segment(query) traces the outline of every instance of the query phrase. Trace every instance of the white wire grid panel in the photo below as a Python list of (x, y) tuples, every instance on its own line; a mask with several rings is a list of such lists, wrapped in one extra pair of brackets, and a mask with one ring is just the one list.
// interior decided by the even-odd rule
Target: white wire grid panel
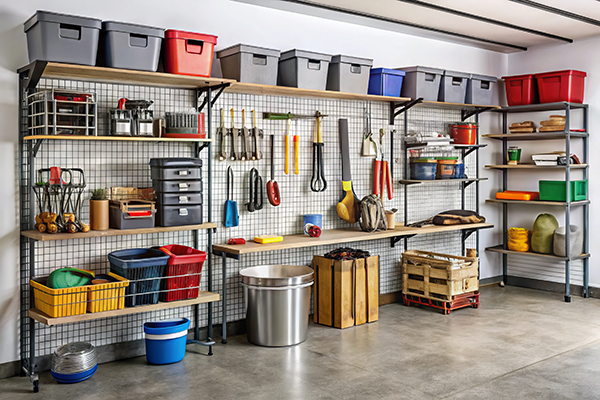
[[(258, 127), (265, 133), (260, 146), (264, 157), (257, 161), (218, 161), (219, 142), (213, 144), (212, 220), (219, 225), (212, 242), (224, 243), (230, 238), (241, 237), (247, 240), (262, 234), (297, 234), (302, 232), (303, 214), (323, 214), (323, 229), (344, 228), (350, 226), (336, 216), (335, 206), (342, 196), (340, 148), (338, 134), (338, 118), (348, 118), (353, 187), (359, 199), (372, 192), (373, 157), (361, 157), (362, 138), (366, 128), (365, 110), (370, 110), (372, 131), (376, 139), (380, 128), (384, 129), (384, 158), (390, 160), (390, 129), (396, 129), (393, 161), (394, 199), (384, 201), (386, 209), (398, 208), (398, 223), (403, 222), (403, 187), (397, 181), (404, 177), (402, 138), (404, 127), (403, 114), (397, 118), (395, 127), (389, 125), (389, 103), (379, 102), (311, 99), (224, 93), (213, 107), (213, 138), (220, 123), (220, 107), (225, 110), (225, 127), (231, 126), (229, 109), (235, 108), (235, 128), (242, 128), (241, 110), (246, 109), (246, 127), (252, 128), (251, 110), (256, 111)], [(193, 145), (181, 143), (152, 143), (65, 141), (46, 141), (40, 148), (34, 169), (55, 166), (84, 169), (88, 188), (119, 186), (151, 187), (149, 160), (154, 157), (193, 157)], [(103, 272), (108, 268), (107, 254), (118, 249), (143, 248), (173, 243), (193, 246), (194, 236), (190, 231), (38, 243), (36, 250), (36, 276), (46, 275), (56, 268), (72, 266)], [(51, 327), (36, 323), (38, 339), (37, 355), (51, 354), (57, 346), (75, 340), (86, 340), (97, 346), (143, 338), (143, 323), (148, 320), (191, 316), (191, 306), (166, 310)], [(108, 135), (108, 109), (115, 108), (119, 98), (154, 100), (154, 117), (163, 117), (165, 112), (192, 111), (195, 103), (195, 91), (60, 80), (41, 80), (39, 88), (57, 87), (97, 92), (99, 135)], [(311, 265), (313, 255), (325, 253), (339, 246), (332, 245), (244, 255), (241, 261), (229, 260), (226, 278), (228, 294), (228, 322), (245, 318), (244, 303), (239, 271), (246, 267), (269, 264)], [(428, 218), (441, 211), (461, 208), (460, 186), (456, 181), (408, 186), (409, 222)], [(314, 119), (292, 121), (290, 136), (290, 174), (284, 175), (284, 144), (287, 122), (262, 120), (262, 112), (288, 113), (313, 115), (317, 110), (326, 115), (322, 124), (325, 176), (328, 186), (326, 192), (311, 192), (310, 181), (312, 176)], [(351, 243), (352, 247), (363, 249), (380, 256), (380, 294), (401, 291), (400, 257), (403, 247), (401, 242), (392, 250), (388, 240)], [(461, 120), (459, 111), (415, 107), (408, 112), (409, 130), (446, 130), (446, 124)], [(408, 248), (455, 254), (461, 253), (461, 233), (420, 235), (408, 240)], [(226, 172), (230, 165), (235, 177), (232, 199), (238, 203), (240, 222), (239, 227), (225, 228), (223, 224), (226, 195)], [(263, 209), (250, 213), (244, 207), (249, 197), (249, 172), (254, 166), (263, 178)], [(266, 198), (266, 184), (270, 177), (269, 135), (275, 135), (275, 177), (281, 192), (281, 205), (273, 208)], [(213, 292), (222, 293), (221, 257), (213, 257)], [(299, 175), (294, 175), (293, 135), (299, 135)], [(466, 208), (475, 209), (475, 184), (466, 190)], [(474, 154), (467, 157), (466, 172), (475, 176)], [(207, 151), (202, 151), (205, 194), (207, 189)], [(220, 324), (222, 301), (214, 306), (214, 324)], [(206, 307), (201, 307), (199, 326), (207, 325)], [(200, 249), (207, 250), (206, 235), (200, 231)], [(207, 290), (207, 273), (202, 273), (200, 290)], [(82, 214), (84, 222), (88, 220), (89, 209), (85, 200)], [(474, 235), (467, 241), (467, 247), (475, 247)], [(206, 197), (203, 218), (207, 221)]]

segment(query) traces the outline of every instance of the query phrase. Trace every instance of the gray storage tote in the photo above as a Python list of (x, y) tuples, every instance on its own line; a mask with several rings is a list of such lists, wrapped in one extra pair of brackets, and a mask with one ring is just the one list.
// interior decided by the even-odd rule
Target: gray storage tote
[(467, 85), (466, 104), (488, 105), (492, 105), (494, 84), (497, 82), (497, 78), (493, 76), (489, 76), (472, 74)]
[(161, 44), (164, 35), (164, 29), (140, 25), (110, 21), (106, 21), (102, 23), (102, 42), (103, 48), (101, 48), (102, 64), (108, 67), (138, 70), (142, 70), (154, 72), (157, 70), (160, 56)]
[(217, 52), (217, 56), (220, 60), (223, 77), (229, 79), (234, 79), (241, 82), (270, 85), (276, 85), (277, 81), (278, 65), (280, 54), (279, 50), (265, 48), (242, 44), (238, 44)]
[(24, 23), (24, 30), (27, 35), (27, 42), (29, 61), (39, 60), (87, 65), (96, 65), (99, 33), (101, 28), (101, 20), (97, 19), (43, 11), (38, 11)]
[(449, 71), (445, 70), (441, 82), (438, 101), (454, 103), (465, 103), (468, 82), (470, 77), (470, 74), (454, 71)]
[(329, 65), (327, 83), (326, 90), (363, 94), (367, 93), (371, 67), (373, 63), (373, 59), (369, 59), (340, 55), (332, 56), (331, 62)]
[(293, 49), (282, 53), (279, 61), (278, 78), (278, 84), (282, 86), (296, 87), (298, 88), (318, 90), (325, 90), (327, 81), (328, 67), (332, 56), (324, 54)]
[(402, 87), (401, 94), (402, 97), (409, 97), (413, 99), (422, 98), (428, 101), (437, 101), (439, 93), (441, 80), (444, 70), (435, 68), (416, 66), (413, 67), (397, 68), (396, 69), (404, 71), (406, 73)]

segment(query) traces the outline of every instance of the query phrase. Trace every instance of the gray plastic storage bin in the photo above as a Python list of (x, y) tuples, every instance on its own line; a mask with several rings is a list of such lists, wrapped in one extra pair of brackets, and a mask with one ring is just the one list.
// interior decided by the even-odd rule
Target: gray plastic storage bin
[(154, 180), (195, 180), (202, 179), (202, 160), (194, 158), (154, 158), (150, 160), (151, 174), (151, 178)]
[(87, 65), (95, 65), (98, 47), (98, 40), (101, 27), (101, 20), (97, 19), (43, 11), (38, 11), (24, 23), (24, 30), (27, 35), (27, 42), (29, 61), (39, 60)]
[(229, 79), (234, 79), (241, 82), (270, 85), (277, 85), (277, 81), (278, 65), (280, 54), (279, 50), (265, 48), (242, 44), (238, 44), (217, 52), (217, 56), (220, 60), (223, 77)]
[(401, 97), (409, 97), (413, 99), (422, 98), (428, 101), (438, 101), (441, 80), (444, 70), (435, 68), (416, 66), (396, 69), (406, 72), (402, 86), (401, 93)]
[(494, 85), (497, 81), (497, 77), (490, 76), (471, 74), (468, 85), (467, 84), (466, 104), (488, 105), (492, 105), (493, 96), (492, 96)]
[(359, 58), (341, 55), (337, 55), (332, 57), (328, 70), (327, 84), (326, 89), (328, 90), (353, 93), (362, 94), (366, 94), (368, 87), (371, 67), (373, 63), (372, 59)]
[(163, 205), (168, 205), (203, 204), (203, 197), (202, 193), (156, 193), (157, 204), (159, 207)]
[(102, 64), (108, 67), (149, 71), (156, 72), (160, 56), (161, 44), (164, 34), (164, 29), (126, 23), (111, 21), (106, 21), (102, 23), (101, 52), (102, 56)]
[(279, 61), (278, 74), (278, 85), (285, 86), (317, 90), (325, 90), (327, 82), (328, 69), (331, 59), (330, 55), (305, 51), (294, 49), (282, 53)]
[(202, 212), (202, 205), (187, 205), (183, 206), (178, 205), (174, 206), (160, 206), (157, 211), (157, 226), (167, 227), (168, 226), (178, 226), (185, 225), (202, 224), (203, 219)]
[(134, 229), (155, 228), (155, 210), (151, 211), (151, 216), (145, 217), (133, 217), (128, 215), (118, 208), (110, 207), (109, 212), (109, 225), (111, 229), (118, 229), (125, 230), (130, 229)]
[(470, 76), (471, 75), (466, 73), (453, 71), (444, 71), (441, 81), (438, 100), (442, 102), (458, 103), (465, 104), (467, 86)]

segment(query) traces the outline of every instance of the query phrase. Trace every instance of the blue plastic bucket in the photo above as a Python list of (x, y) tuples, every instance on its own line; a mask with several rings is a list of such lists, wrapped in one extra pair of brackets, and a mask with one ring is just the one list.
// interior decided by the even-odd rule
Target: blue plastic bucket
[(144, 323), (146, 355), (147, 361), (152, 364), (168, 364), (178, 362), (184, 358), (186, 349), (187, 333), (190, 324), (190, 320), (186, 318), (174, 319), (148, 322)]

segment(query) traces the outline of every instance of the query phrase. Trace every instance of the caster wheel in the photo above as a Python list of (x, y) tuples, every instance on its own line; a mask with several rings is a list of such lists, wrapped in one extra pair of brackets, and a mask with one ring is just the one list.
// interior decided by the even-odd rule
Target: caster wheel
[(500, 287), (505, 287), (505, 286), (504, 282), (499, 282), (498, 285)]

